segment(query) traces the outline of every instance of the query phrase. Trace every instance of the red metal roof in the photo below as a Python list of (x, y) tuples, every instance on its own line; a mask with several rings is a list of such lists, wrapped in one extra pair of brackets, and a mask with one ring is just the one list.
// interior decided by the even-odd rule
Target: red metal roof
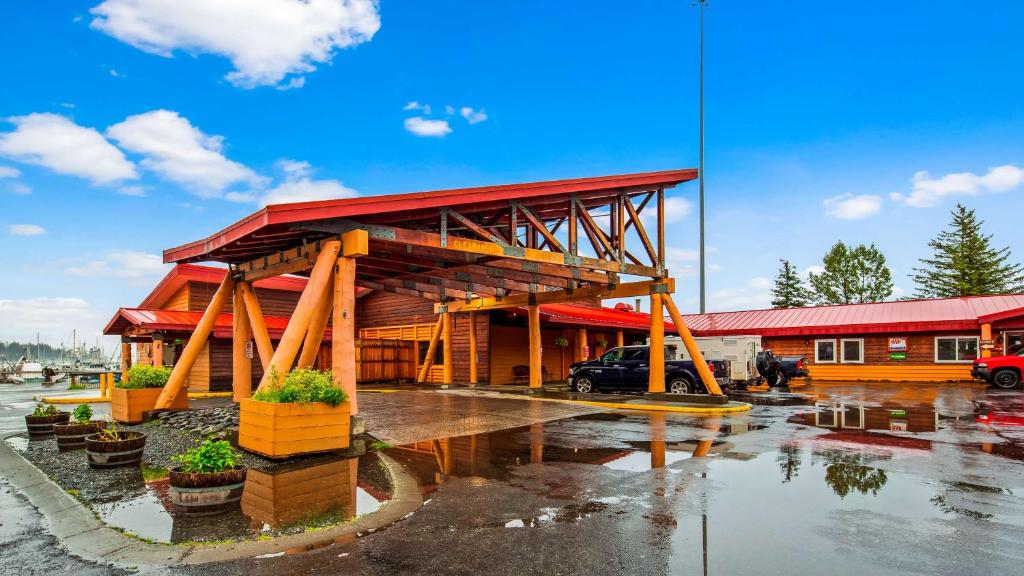
[[(540, 311), (542, 322), (549, 324), (572, 326), (638, 330), (646, 332), (650, 330), (650, 315), (645, 313), (621, 310), (604, 307), (598, 308), (562, 303), (540, 305)], [(665, 326), (667, 332), (676, 332), (674, 324), (666, 321)], [(513, 309), (522, 314), (527, 314), (527, 308), (522, 307)]]
[[(214, 284), (219, 284), (223, 279), (227, 268), (214, 267), (191, 264), (179, 264), (170, 270), (145, 299), (139, 304), (138, 308), (160, 308), (184, 285), (190, 281)], [(278, 276), (254, 282), (254, 287), (269, 290), (302, 291), (307, 283), (307, 278), (291, 276)]]
[[(203, 312), (188, 312), (157, 309), (127, 308), (120, 308), (104, 329), (104, 335), (120, 335), (130, 326), (149, 330), (175, 332), (192, 332), (202, 317)], [(223, 313), (217, 316), (213, 331), (214, 338), (232, 338), (232, 330), (233, 314)], [(289, 318), (277, 316), (264, 316), (270, 336), (275, 339), (280, 338), (287, 326)], [(329, 340), (330, 330), (325, 332), (325, 339)]]
[[(676, 170), (456, 189), (274, 205), (268, 206), (206, 238), (164, 251), (164, 262), (182, 262), (210, 260), (241, 261), (273, 252), (290, 243), (297, 243), (311, 233), (289, 228), (289, 224), (335, 218), (351, 218), (365, 224), (407, 225), (417, 220), (436, 219), (437, 209), (442, 207), (457, 208), (464, 214), (488, 211), (507, 205), (509, 200), (519, 200), (537, 211), (550, 215), (562, 208), (551, 205), (556, 198), (576, 194), (586, 206), (602, 205), (621, 190), (669, 187), (697, 178), (697, 169), (681, 169)], [(230, 255), (221, 256), (214, 252), (229, 246), (236, 248)]]
[(877, 303), (744, 311), (686, 315), (683, 320), (696, 336), (742, 335), (785, 336), (820, 335), (844, 333), (855, 334), (894, 332), (953, 331), (977, 331), (981, 319), (994, 316), (1024, 307), (1024, 295), (1000, 295), (942, 299), (916, 300)]

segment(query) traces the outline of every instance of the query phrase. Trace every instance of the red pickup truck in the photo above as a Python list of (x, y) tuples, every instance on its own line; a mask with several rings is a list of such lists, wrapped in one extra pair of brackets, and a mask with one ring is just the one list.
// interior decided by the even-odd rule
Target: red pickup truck
[(1003, 389), (1012, 389), (1020, 385), (1024, 371), (1024, 349), (1015, 354), (1009, 355), (975, 359), (973, 365), (971, 373), (973, 377), (984, 380), (991, 385)]

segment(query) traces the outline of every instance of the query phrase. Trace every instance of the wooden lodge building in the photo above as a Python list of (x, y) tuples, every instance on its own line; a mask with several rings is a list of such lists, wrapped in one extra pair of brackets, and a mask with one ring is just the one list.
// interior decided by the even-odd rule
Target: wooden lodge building
[[(154, 364), (154, 349), (161, 364), (172, 367), (224, 276), (226, 269), (192, 264), (177, 264), (136, 308), (120, 308), (107, 325), (104, 334), (121, 336), (123, 342), (131, 343), (132, 363)], [(357, 372), (360, 382), (413, 381), (424, 359), (436, 320), (434, 302), (418, 297), (359, 288), (356, 307), (357, 351)], [(596, 357), (617, 344), (646, 343), (651, 316), (633, 311), (627, 304), (605, 309), (596, 299), (572, 304), (558, 303), (541, 305), (543, 366), (547, 381), (566, 381), (570, 362)], [(526, 383), (522, 367), (528, 365), (527, 311), (525, 307), (497, 310), (475, 314), (479, 382), (495, 384)], [(190, 391), (230, 391), (232, 383), (232, 309), (229, 301), (187, 378)], [(307, 280), (297, 276), (279, 276), (254, 283), (272, 342), (278, 343)], [(454, 315), (452, 343), (454, 382), (469, 382), (469, 315)], [(427, 382), (440, 383), (443, 377), (443, 343), (439, 343)], [(330, 368), (330, 333), (329, 329), (316, 363), (321, 370)], [(258, 383), (263, 373), (259, 358), (250, 345), (253, 384)]]
[(757, 335), (762, 337), (762, 346), (778, 355), (798, 355), (807, 357), (810, 376), (813, 380), (850, 381), (892, 381), (925, 382), (969, 381), (971, 365), (975, 357), (1017, 353), (1024, 349), (1024, 294), (940, 299), (915, 300), (861, 304), (728, 312), (685, 316), (684, 320), (695, 336), (724, 336)]

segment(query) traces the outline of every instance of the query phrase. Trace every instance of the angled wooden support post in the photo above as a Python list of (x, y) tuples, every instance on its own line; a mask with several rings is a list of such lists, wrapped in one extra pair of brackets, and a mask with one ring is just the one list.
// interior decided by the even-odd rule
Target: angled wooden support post
[(529, 388), (534, 389), (539, 389), (543, 387), (542, 349), (539, 305), (534, 304), (528, 307), (529, 352)]
[[(356, 260), (350, 257), (337, 258), (332, 298), (333, 302), (332, 329), (332, 370), (335, 383), (345, 391), (350, 403), (350, 410), (353, 415), (358, 414), (355, 333), (355, 318), (356, 300), (355, 296)], [(345, 248), (347, 253), (348, 246), (346, 243)]]
[(273, 355), (273, 348), (264, 317), (257, 297), (250, 282), (240, 282), (237, 289), (241, 292), (253, 337), (264, 371), (265, 371)]
[(689, 354), (708, 393), (714, 395), (723, 395), (722, 391), (709, 367), (688, 327), (684, 323), (681, 315), (670, 295), (666, 293), (663, 297), (663, 301), (678, 332)]
[(443, 383), (447, 385), (452, 384), (454, 380), (453, 375), (453, 359), (452, 348), (453, 336), (452, 313), (445, 310), (442, 314), (443, 328), (442, 332), (443, 348)]
[(653, 292), (650, 296), (651, 305), (650, 320), (649, 373), (648, 391), (652, 393), (660, 393), (665, 392), (665, 357), (664, 334), (664, 321), (662, 305), (663, 299), (661, 293)]
[(478, 382), (478, 361), (476, 316), (476, 312), (470, 312), (468, 316), (469, 328), (469, 382), (470, 385), (476, 385)]
[(226, 274), (184, 348), (174, 367), (170, 376), (156, 402), (155, 409), (162, 410), (170, 408), (180, 394), (186, 394), (185, 385), (188, 376), (197, 358), (204, 347), (213, 328), (217, 318), (223, 309), (234, 288), (234, 280), (230, 274)]
[(417, 383), (422, 383), (426, 382), (430, 370), (433, 364), (434, 357), (436, 353), (436, 349), (443, 330), (443, 318), (440, 314), (434, 327), (423, 364), (420, 369), (417, 379)]
[(153, 334), (152, 333), (151, 355), (152, 365), (158, 367), (163, 367), (164, 338), (164, 334), (158, 332)]
[(251, 338), (251, 332), (249, 319), (241, 289), (242, 284), (238, 283), (235, 287), (233, 298), (232, 333), (232, 397), (234, 402), (251, 397), (252, 383), (252, 364), (247, 352)]
[(294, 310), (286, 328), (257, 389), (257, 393), (269, 387), (274, 373), (283, 379), (294, 363), (313, 316), (316, 311), (325, 287), (329, 280), (342, 244), (336, 240), (330, 240), (323, 243), (309, 279)]
[(334, 300), (334, 280), (333, 274), (316, 303), (317, 306), (304, 339), (297, 366), (299, 368), (312, 368), (316, 362), (327, 324), (331, 316)]

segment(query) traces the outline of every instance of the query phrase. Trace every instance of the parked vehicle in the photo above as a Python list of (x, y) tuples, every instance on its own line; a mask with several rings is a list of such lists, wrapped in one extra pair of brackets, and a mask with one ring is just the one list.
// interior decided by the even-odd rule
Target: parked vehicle
[(771, 350), (763, 350), (757, 354), (756, 363), (758, 372), (768, 385), (772, 387), (781, 387), (787, 385), (791, 379), (808, 376), (806, 357), (800, 356), (775, 356)]
[[(756, 382), (759, 377), (756, 366), (756, 354), (762, 350), (762, 337), (758, 335), (698, 337), (694, 339), (706, 361), (727, 364), (728, 368), (727, 376), (734, 384), (743, 385)], [(679, 360), (692, 360), (684, 346), (680, 337), (676, 336), (668, 336), (666, 340), (666, 345), (675, 345), (679, 352)]]
[[(648, 390), (649, 370), (649, 346), (642, 345), (613, 348), (607, 351), (598, 359), (570, 364), (569, 387), (575, 392), (618, 391), (642, 392)], [(671, 393), (707, 393), (693, 362), (686, 360), (677, 360), (675, 347), (666, 346), (665, 366), (666, 390)], [(728, 375), (727, 363), (709, 361), (709, 367), (717, 379), (727, 379)]]
[(990, 385), (1003, 389), (1011, 389), (1019, 386), (1024, 372), (1024, 349), (1015, 354), (985, 358), (978, 358), (974, 360), (971, 373), (974, 378), (985, 380)]

